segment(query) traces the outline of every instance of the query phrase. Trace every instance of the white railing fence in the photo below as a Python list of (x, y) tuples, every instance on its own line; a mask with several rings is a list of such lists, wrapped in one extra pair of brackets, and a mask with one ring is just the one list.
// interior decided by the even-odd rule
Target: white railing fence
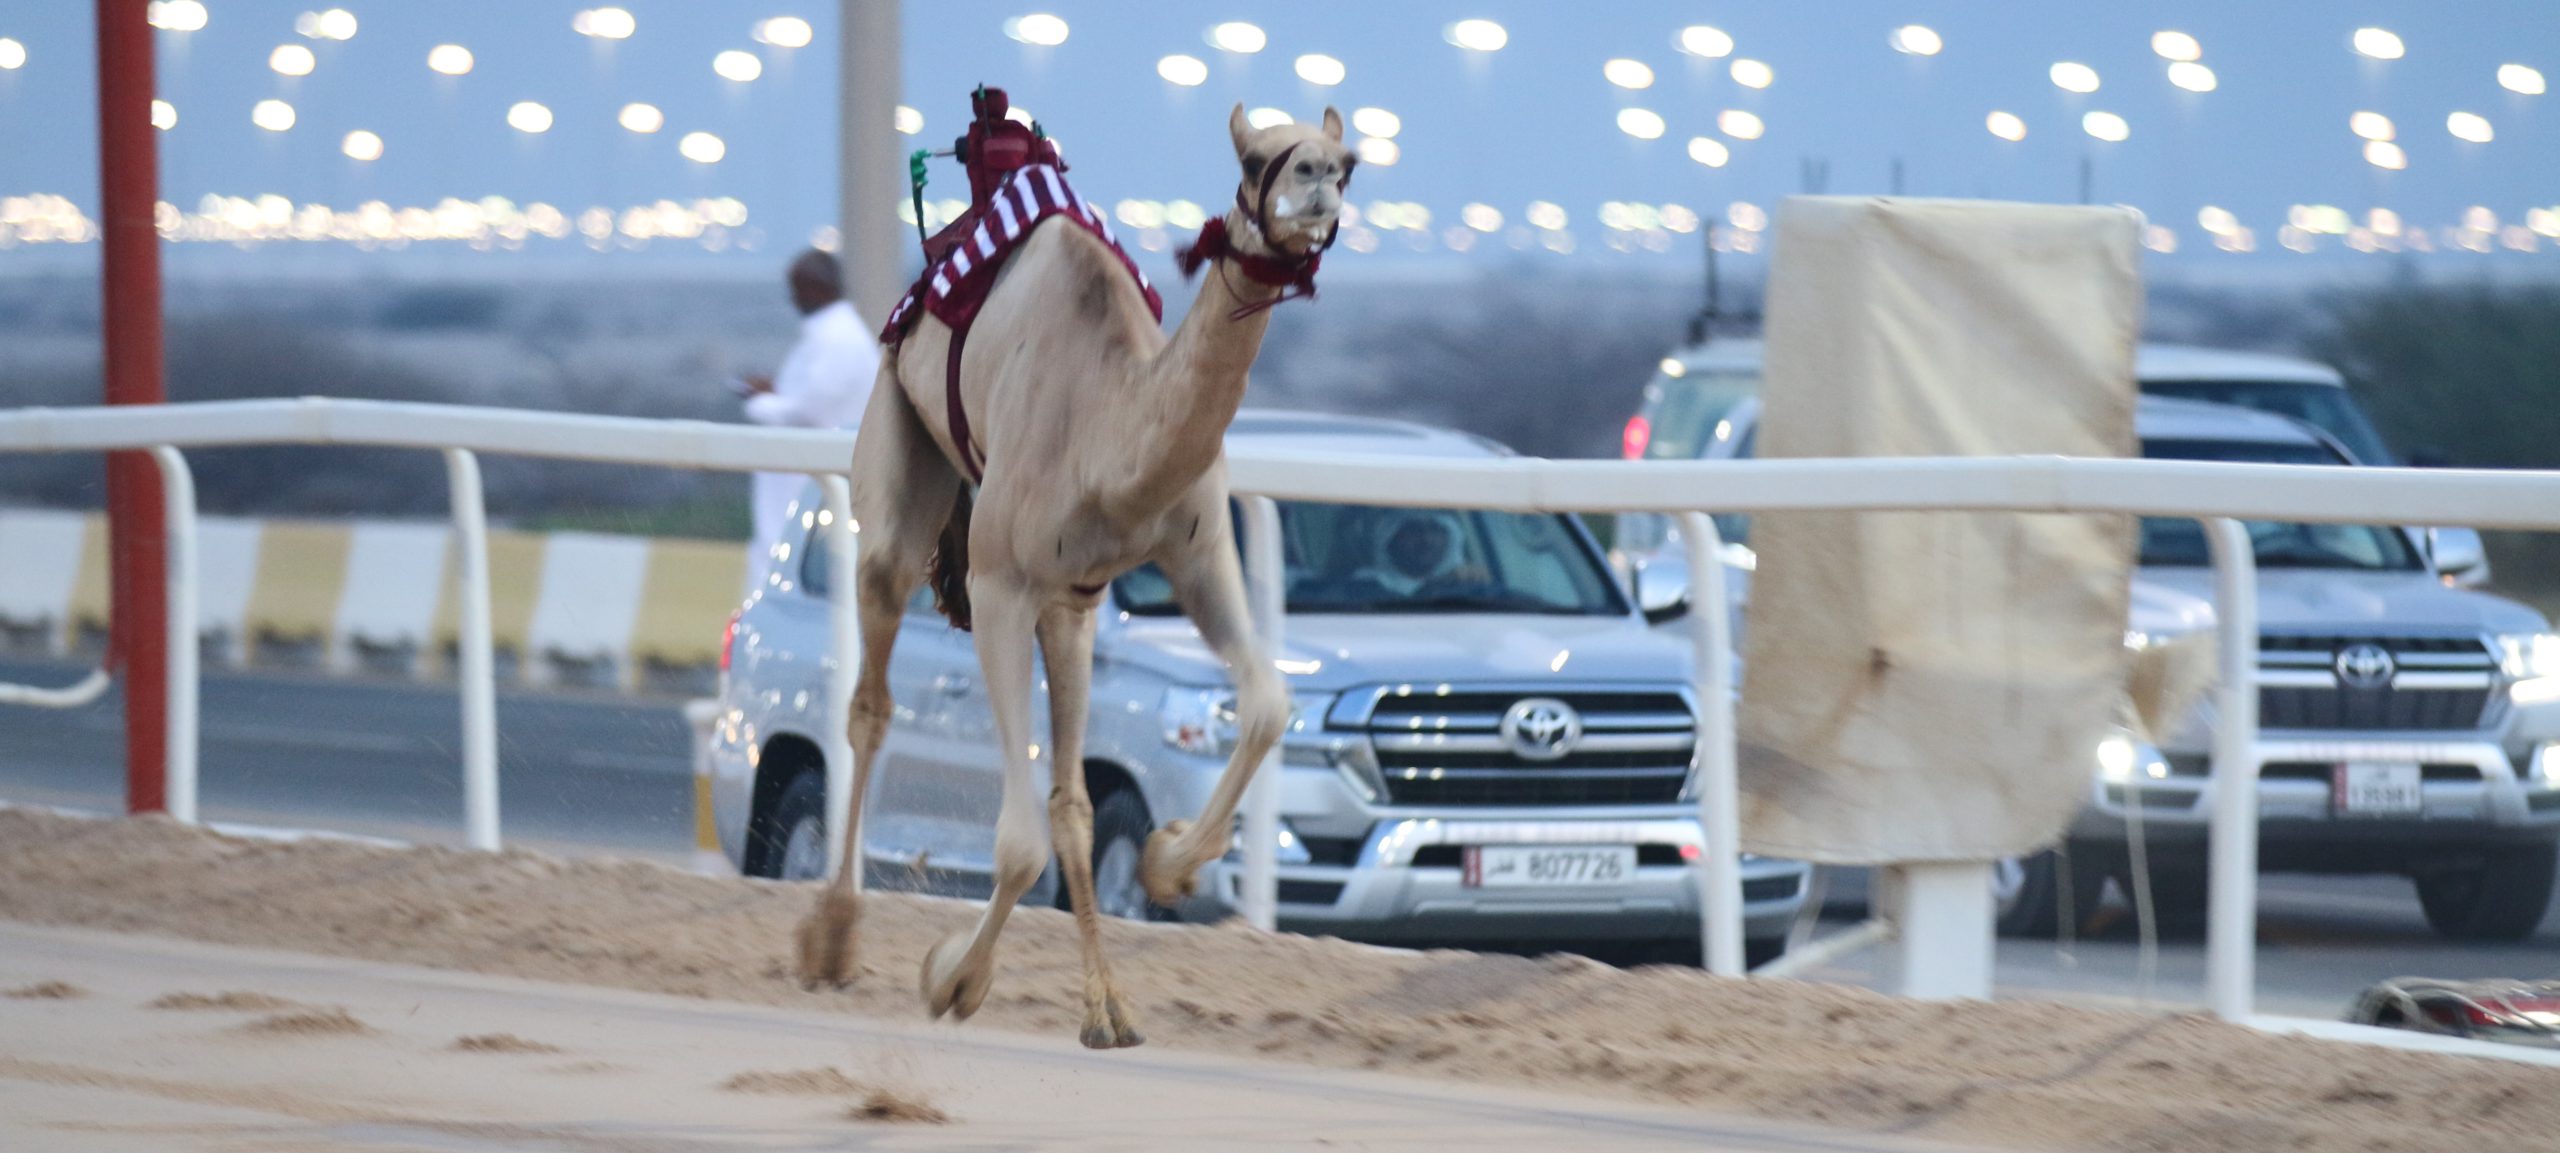
[[(1435, 460), (1238, 450), (1229, 453), (1229, 484), (1248, 507), (1247, 570), (1259, 625), (1274, 643), (1280, 630), (1276, 500), (1529, 512), (1652, 512), (1682, 516), (1697, 593), (1695, 689), (1702, 708), (1698, 799), (1708, 847), (1700, 866), (1705, 958), (1714, 972), (1739, 973), (1742, 949), (1729, 640), (1713, 524), (1701, 513), (1801, 510), (2111, 513), (2194, 518), (2206, 523), (2217, 575), (2221, 722), (2215, 734), (2208, 967), (2210, 1004), (2225, 1019), (2342, 1035), (2331, 1023), (2274, 1020), (2254, 1014), (2256, 860), (2255, 580), (2244, 520), (2475, 526), (2533, 531), (2560, 531), (2560, 473), (2338, 468), (2046, 457), (1681, 462), (1506, 459)], [(442, 451), (449, 465), (456, 532), (464, 539), (462, 701), (468, 841), (492, 849), (499, 840), (483, 515), (474, 454), (492, 453), (708, 470), (802, 472), (825, 478), (834, 560), (833, 693), (828, 734), (830, 837), (841, 846), (850, 775), (843, 728), (856, 661), (852, 523), (846, 482), (851, 434), (450, 406), (311, 399), (0, 412), (0, 451), (153, 450), (167, 477), (173, 535), (193, 519), (181, 448), (220, 445), (327, 444)], [(1933, 866), (1907, 872), (1900, 887), (1940, 896), (1907, 902), (1900, 922), (1906, 986), (1947, 996), (1989, 992), (1987, 862), (1958, 875)], [(194, 797), (193, 632), (176, 633), (183, 609), (172, 603), (172, 681), (185, 663), (186, 742), (172, 715), (171, 797)], [(1273, 835), (1246, 836), (1249, 915), (1260, 925), (1272, 921)], [(1248, 827), (1273, 829), (1274, 788), (1249, 793)], [(191, 540), (173, 546), (172, 602), (190, 587)], [(2364, 1029), (2358, 1039), (2405, 1044), (2409, 1035)]]

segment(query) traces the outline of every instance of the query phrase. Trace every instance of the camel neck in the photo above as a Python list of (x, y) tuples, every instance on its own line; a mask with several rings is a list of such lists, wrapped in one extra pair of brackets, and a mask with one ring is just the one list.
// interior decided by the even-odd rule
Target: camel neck
[[(1136, 468), (1116, 505), (1123, 511), (1142, 515), (1166, 507), (1181, 497), (1218, 458), (1226, 431), (1241, 404), (1252, 367), (1268, 327), (1270, 308), (1260, 307), (1280, 295), (1281, 288), (1255, 282), (1221, 259), (1201, 268), (1199, 293), (1170, 341), (1156, 357), (1146, 377), (1149, 395), (1140, 411), (1140, 427), (1130, 430), (1139, 443), (1159, 446), (1157, 451), (1132, 455)], [(1231, 214), (1227, 229), (1237, 243), (1260, 246), (1260, 237), (1239, 214)]]

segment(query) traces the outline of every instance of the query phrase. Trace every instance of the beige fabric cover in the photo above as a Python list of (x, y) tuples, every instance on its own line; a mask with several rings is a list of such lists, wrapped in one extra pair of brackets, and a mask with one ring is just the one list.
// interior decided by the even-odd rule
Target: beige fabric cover
[[(2123, 643), (2136, 530), (2131, 517), (1948, 513), (1776, 513), (1759, 516), (1740, 726), (1744, 848), (1756, 852), (1840, 864), (1991, 858), (2051, 844), (2089, 793), (2096, 746), (2123, 708), (2130, 663)], [(1796, 198), (1781, 209), (1767, 314), (1766, 392), (1757, 448), (1760, 458), (2045, 454), (2119, 458), (2135, 453), (2133, 368), (2141, 304), (2135, 215), (2121, 209), (1916, 200)]]

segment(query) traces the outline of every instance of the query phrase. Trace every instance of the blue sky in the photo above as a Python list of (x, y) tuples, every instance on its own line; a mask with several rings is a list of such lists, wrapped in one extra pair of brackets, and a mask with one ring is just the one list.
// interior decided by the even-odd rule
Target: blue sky
[[(947, 142), (979, 81), (1006, 86), (1060, 137), (1086, 195), (1221, 202), (1233, 184), (1224, 113), (1237, 100), (1310, 114), (1325, 104), (1385, 107), (1402, 117), (1401, 163), (1361, 169), (1353, 199), (1420, 202), (1445, 226), (1468, 201), (1493, 204), (1514, 220), (1530, 200), (1555, 201), (1585, 230), (1603, 201), (1767, 204), (1799, 188), (1805, 159), (1828, 162), (1830, 192), (1885, 192), (1897, 156), (1912, 194), (2071, 200), (2082, 155), (2094, 157), (2098, 199), (2136, 204), (2200, 250), (2197, 209), (2218, 204), (2270, 238), (2291, 204), (2392, 208), (2412, 225), (2450, 226), (2475, 204), (2517, 223), (2530, 207), (2560, 205), (2560, 96), (2522, 97), (2497, 86), (2498, 66), (2523, 62), (2560, 78), (2560, 14), (2549, 0), (2050, 0), (1822, 0), (1818, 3), (1242, 0), (910, 0), (905, 16), (904, 97), (927, 121), (918, 143)], [(835, 4), (802, 0), (624, 0), (639, 30), (619, 44), (586, 39), (569, 26), (581, 4), (551, 0), (343, 0), (362, 26), (348, 43), (305, 41), (292, 28), (303, 2), (208, 0), (209, 27), (161, 37), (161, 89), (180, 119), (162, 138), (164, 197), (186, 206), (205, 194), (273, 194), (345, 208), (373, 198), (401, 205), (494, 195), (576, 207), (733, 195), (778, 243), (795, 243), (833, 215)], [(0, 34), (26, 45), (26, 66), (0, 73), (0, 196), (49, 191), (94, 208), (94, 77), (87, 2), (18, 0), (0, 8)], [(1673, 47), (1678, 28), (1714, 24), (1777, 74), (1762, 92)], [(2198, 95), (2171, 87), (2149, 38), (2163, 28), (2196, 35), (2220, 88)], [(1766, 120), (1763, 139), (1733, 142), (1727, 168), (1701, 168), (1684, 151), (1728, 107)], [(2361, 108), (2391, 116), (2410, 162), (2396, 174), (2365, 164), (2347, 118)], [(1443, 42), (1443, 26), (1467, 16), (1499, 20), (1511, 36), (1502, 52), (1472, 55)], [(1005, 18), (1040, 10), (1069, 22), (1065, 44), (1037, 49), (1006, 38)], [(788, 13), (817, 26), (812, 47), (775, 50), (748, 38), (755, 20)], [(1261, 24), (1271, 43), (1253, 57), (1215, 51), (1202, 33), (1221, 19)], [(2385, 64), (2353, 55), (2348, 38), (2363, 23), (2398, 31), (2408, 56)], [(1937, 29), (1947, 47), (1933, 59), (1898, 55), (1886, 45), (1892, 28), (1917, 21)], [(734, 47), (763, 55), (765, 75), (743, 86), (713, 75), (712, 55)], [(1348, 79), (1328, 90), (1298, 80), (1290, 61), (1312, 51), (1342, 59)], [(1208, 61), (1208, 83), (1182, 90), (1157, 78), (1155, 61), (1171, 52)], [(644, 138), (615, 126), (615, 110), (636, 99), (665, 108), (668, 130)], [(507, 128), (504, 110), (519, 99), (549, 104), (558, 124), (537, 138)], [(459, 79), (430, 73), (425, 52), (445, 40), (470, 47), (478, 66)], [(2096, 67), (2103, 87), (2087, 97), (2061, 92), (2046, 74), (2061, 59)], [(697, 129), (725, 138), (727, 159), (702, 167), (677, 156), (676, 137)], [(312, 46), (319, 68), (299, 80), (270, 72), (266, 55), (285, 42)], [(1645, 61), (1658, 80), (1638, 93), (1612, 88), (1600, 71), (1612, 56)], [(296, 129), (272, 134), (250, 124), (250, 105), (272, 96), (298, 107)], [(1661, 114), (1666, 136), (1639, 142), (1616, 129), (1616, 111), (1632, 104)], [(2454, 140), (2444, 119), (2458, 109), (2488, 117), (2498, 137), (2484, 146)], [(365, 165), (339, 155), (340, 137), (361, 127), (385, 139), (385, 158)], [(2079, 131), (2081, 112), (2122, 114), (2131, 139), (2102, 145)], [(1994, 108), (2020, 114), (2030, 136), (2010, 145), (1983, 128)]]

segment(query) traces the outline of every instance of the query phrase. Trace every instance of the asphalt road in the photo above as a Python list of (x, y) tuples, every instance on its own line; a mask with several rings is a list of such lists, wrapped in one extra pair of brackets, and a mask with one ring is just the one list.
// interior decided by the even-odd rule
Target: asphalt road
[[(443, 843), (462, 840), (457, 707), (451, 686), (214, 670), (204, 680), (200, 807), (207, 820), (326, 829)], [(688, 736), (677, 701), (594, 695), (503, 693), (499, 701), (502, 820), (508, 842), (563, 851), (635, 854), (681, 863), (692, 851), (692, 800)], [(2259, 963), (2262, 1011), (2336, 1018), (2362, 988), (2404, 974), (2460, 978), (2560, 976), (2560, 907), (2547, 915), (2535, 940), (2518, 946), (2447, 945), (2426, 928), (2408, 881), (2390, 877), (2336, 878), (2270, 875), (2262, 883)], [(2203, 950), (2194, 942), (2167, 942), (2147, 964), (2127, 915), (2065, 949), (2048, 942), (2002, 941), (1996, 974), (2003, 994), (2048, 995), (2095, 1005), (2195, 1007), (2203, 1004)], [(0, 799), (109, 811), (121, 807), (121, 712), (113, 695), (87, 708), (61, 712), (0, 707)], [(1874, 949), (1811, 974), (1818, 979), (1880, 985), (1890, 982), (1889, 957)], [(68, 664), (0, 662), (0, 680), (66, 684), (83, 671)]]

